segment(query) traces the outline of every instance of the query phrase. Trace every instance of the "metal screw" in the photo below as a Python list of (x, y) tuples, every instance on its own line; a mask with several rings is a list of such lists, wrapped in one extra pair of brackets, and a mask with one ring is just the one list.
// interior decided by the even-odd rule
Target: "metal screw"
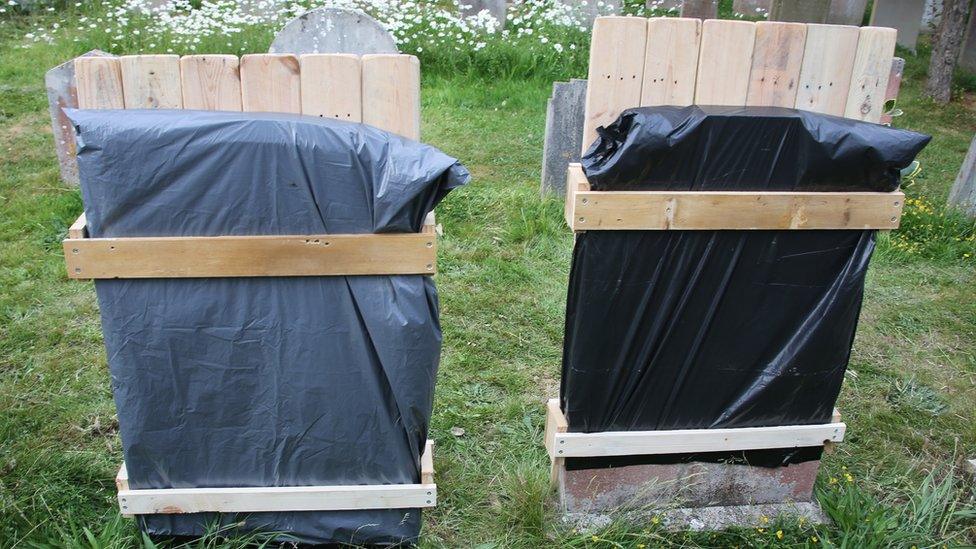
[(585, 222), (585, 217), (580, 217), (579, 220), (580, 223)]
[(897, 207), (901, 204), (900, 203), (899, 201), (895, 201), (894, 204), (895, 207)]
[(559, 454), (563, 454), (563, 450), (559, 450), (558, 453)]
[(583, 205), (588, 204), (588, 199), (586, 198), (583, 198), (581, 201)]
[(426, 245), (427, 248), (432, 248), (433, 246), (433, 242), (427, 242)]
[(428, 491), (427, 494), (428, 496), (432, 495), (432, 492)]
[(892, 223), (893, 222), (897, 221), (897, 217), (896, 216), (892, 216), (891, 219)]
[(431, 264), (427, 264), (426, 267), (427, 270), (429, 271), (433, 270), (433, 265)]
[(558, 441), (561, 443), (559, 444), (563, 444), (566, 442), (563, 440)]
[(79, 273), (81, 272), (81, 268), (80, 267), (76, 267), (74, 270), (75, 273)]
[(72, 251), (72, 253), (76, 254), (79, 253), (79, 249), (77, 248), (73, 248)]
[(426, 500), (426, 502), (427, 504), (431, 504), (431, 500)]

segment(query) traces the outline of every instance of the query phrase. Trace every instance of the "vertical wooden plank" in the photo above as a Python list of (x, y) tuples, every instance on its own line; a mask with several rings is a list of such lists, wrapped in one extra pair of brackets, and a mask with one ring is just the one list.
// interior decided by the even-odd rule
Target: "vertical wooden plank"
[(239, 59), (233, 55), (191, 55), (180, 58), (180, 68), (182, 80), (182, 96), (185, 109), (231, 111), (241, 111), (242, 107)]
[(640, 105), (648, 22), (644, 18), (609, 16), (597, 18), (594, 22), (590, 52), (582, 148), (584, 153), (596, 138), (596, 128), (613, 122), (623, 110)]
[(673, 105), (684, 106), (694, 103), (695, 88), (701, 32), (701, 20), (686, 18), (650, 18), (648, 22), (640, 106), (661, 105)]
[(807, 28), (806, 43), (795, 104), (795, 108), (837, 116), (844, 116), (859, 36), (859, 27), (836, 25), (810, 24)]
[(859, 31), (859, 39), (844, 116), (876, 123), (880, 121), (894, 52), (897, 33), (895, 29), (878, 27), (862, 27)]
[(97, 57), (80, 57), (74, 60), (75, 74), (79, 109), (124, 109), (123, 88), (119, 58)]
[(362, 56), (362, 122), (416, 140), (420, 139), (420, 75), (419, 60), (412, 55), (394, 54), (372, 54)]
[(745, 105), (748, 91), (756, 28), (755, 23), (743, 21), (713, 20), (706, 20), (703, 24), (698, 70), (695, 103), (703, 105)]
[[(899, 93), (905, 64), (904, 58), (894, 57), (892, 63), (885, 95), (885, 101), (886, 105), (890, 101), (896, 101)], [(893, 118), (890, 114), (883, 113), (880, 118), (880, 123), (890, 125)]]
[(258, 112), (301, 113), (300, 66), (298, 58), (291, 54), (249, 54), (242, 57), (240, 61), (242, 107), (244, 111)]
[(125, 109), (181, 109), (183, 105), (182, 100), (182, 89), (178, 55), (132, 55), (120, 57), (120, 61)]
[(302, 113), (308, 115), (333, 118), (355, 122), (362, 122), (362, 85), (361, 62), (359, 56), (348, 54), (307, 54), (300, 57), (301, 69)]
[(795, 101), (804, 52), (807, 31), (807, 27), (804, 23), (770, 22), (763, 21), (756, 24), (755, 42), (746, 105), (755, 106), (771, 106), (793, 108)]

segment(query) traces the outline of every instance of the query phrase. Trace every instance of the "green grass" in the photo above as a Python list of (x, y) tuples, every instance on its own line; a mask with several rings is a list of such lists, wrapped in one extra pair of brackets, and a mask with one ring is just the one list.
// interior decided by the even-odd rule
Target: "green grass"
[[(523, 59), (506, 75), (503, 54), (488, 52), (455, 75), (447, 60), (424, 69), (423, 128), (425, 140), (462, 159), (475, 175), (471, 185), (452, 194), (437, 212), (444, 227), (437, 280), (441, 297), (444, 346), (431, 434), (437, 445), (439, 507), (425, 515), (422, 545), (432, 547), (685, 547), (744, 546), (936, 547), (976, 543), (972, 485), (958, 469), (963, 457), (976, 458), (976, 275), (973, 221), (940, 209), (976, 126), (972, 95), (963, 95), (943, 109), (920, 97), (926, 61), (910, 56), (896, 125), (934, 134), (932, 144), (921, 154), (922, 174), (905, 190), (911, 198), (902, 229), (882, 239), (869, 274), (863, 312), (840, 405), (849, 425), (848, 440), (825, 460), (817, 490), (835, 525), (817, 528), (776, 517), (762, 528), (716, 533), (666, 533), (657, 525), (617, 523), (591, 532), (576, 532), (560, 525), (548, 485), (547, 457), (541, 446), (544, 400), (558, 393), (563, 320), (572, 237), (562, 224), (560, 201), (538, 197), (545, 105), (553, 75), (580, 75), (580, 64), (554, 65), (547, 59), (534, 74)], [(66, 280), (59, 242), (82, 207), (78, 192), (59, 183), (42, 82), (45, 69), (99, 44), (92, 38), (19, 48), (36, 19), (8, 19), (0, 27), (0, 408), (0, 547), (123, 547), (149, 545), (130, 522), (118, 517), (112, 478), (122, 457), (92, 284)], [(192, 546), (244, 546), (257, 540), (224, 540), (218, 531)], [(451, 435), (452, 427), (464, 428), (464, 436)], [(122, 49), (137, 52), (135, 41)]]

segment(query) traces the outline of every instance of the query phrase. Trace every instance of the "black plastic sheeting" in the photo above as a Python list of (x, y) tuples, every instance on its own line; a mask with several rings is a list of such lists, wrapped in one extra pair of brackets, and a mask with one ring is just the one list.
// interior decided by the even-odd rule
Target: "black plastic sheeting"
[[(426, 441), (441, 342), (436, 289), (431, 276), (384, 276), (97, 280), (96, 285), (130, 488), (153, 488), (387, 484), (420, 482), (420, 457)], [(295, 115), (192, 111), (66, 111), (78, 130), (78, 160), (89, 233), (93, 237), (243, 235), (417, 232), (427, 214), (450, 190), (469, 181), (469, 174), (457, 161), (434, 148), (363, 125)], [(286, 539), (365, 544), (411, 542), (420, 534), (419, 509), (384, 510), (139, 516), (140, 527), (155, 535), (200, 535), (208, 525), (245, 522), (243, 529), (287, 533)]]
[[(864, 278), (875, 241), (872, 230), (586, 231), (577, 237), (569, 285), (560, 401), (572, 432), (723, 428), (828, 423), (842, 384), (862, 302)], [(890, 191), (899, 187), (900, 173), (931, 138), (914, 132), (791, 109), (695, 106), (638, 108), (625, 111), (615, 123), (605, 128), (581, 161), (593, 190)], [(567, 458), (567, 467), (573, 469), (640, 463), (671, 463), (685, 461), (736, 461), (769, 467), (819, 458), (819, 447), (763, 451), (597, 459)]]

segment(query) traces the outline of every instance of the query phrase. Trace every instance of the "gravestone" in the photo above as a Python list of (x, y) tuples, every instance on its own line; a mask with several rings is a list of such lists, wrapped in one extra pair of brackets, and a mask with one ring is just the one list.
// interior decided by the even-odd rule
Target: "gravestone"
[(498, 31), (504, 27), (506, 20), (506, 12), (507, 6), (505, 0), (458, 0), (458, 7), (461, 14), (465, 17), (473, 17), (482, 11), (486, 11), (496, 19), (499, 23)]
[(713, 19), (717, 18), (717, 10), (718, 0), (684, 0), (681, 11), (681, 17), (688, 18), (709, 19)]
[(950, 207), (958, 208), (971, 217), (976, 217), (976, 137), (975, 135), (955, 181), (950, 191), (948, 203)]
[(867, 6), (867, 0), (832, 0), (830, 6), (827, 18), (827, 23), (831, 24), (861, 26)]
[(968, 22), (967, 29), (960, 53), (959, 63), (959, 67), (969, 72), (976, 73), (976, 16), (971, 14)]
[(771, 21), (797, 22), (804, 23), (825, 23), (827, 19), (830, 8), (831, 0), (773, 0), (771, 5), (769, 19)]
[[(64, 183), (75, 186), (79, 184), (78, 168), (76, 157), (76, 145), (73, 126), (63, 112), (63, 108), (79, 108), (75, 81), (74, 58), (49, 70), (45, 75), (45, 85), (48, 99), (54, 142), (59, 164), (61, 178)], [(80, 57), (99, 56), (116, 57), (100, 50), (91, 50)]]
[(288, 22), (277, 34), (269, 49), (269, 53), (290, 53), (298, 55), (312, 53), (347, 53), (360, 55), (369, 54), (398, 53), (394, 37), (377, 21), (366, 15), (352, 10), (335, 8), (316, 8)]
[(543, 155), (541, 194), (554, 193), (562, 196), (565, 192), (568, 165), (572, 162), (579, 162), (582, 145), (585, 99), (587, 84), (586, 79), (574, 79), (569, 82), (554, 82), (552, 97), (548, 100), (546, 126)]
[(649, 10), (656, 10), (670, 12), (680, 12), (684, 0), (645, 0), (645, 7)]
[(750, 17), (756, 17), (768, 14), (771, 7), (771, 0), (734, 0), (733, 5), (733, 12)]
[(889, 27), (897, 29), (897, 44), (909, 49), (914, 52), (921, 26), (922, 17), (925, 6), (925, 0), (875, 0), (870, 23), (873, 26)]

